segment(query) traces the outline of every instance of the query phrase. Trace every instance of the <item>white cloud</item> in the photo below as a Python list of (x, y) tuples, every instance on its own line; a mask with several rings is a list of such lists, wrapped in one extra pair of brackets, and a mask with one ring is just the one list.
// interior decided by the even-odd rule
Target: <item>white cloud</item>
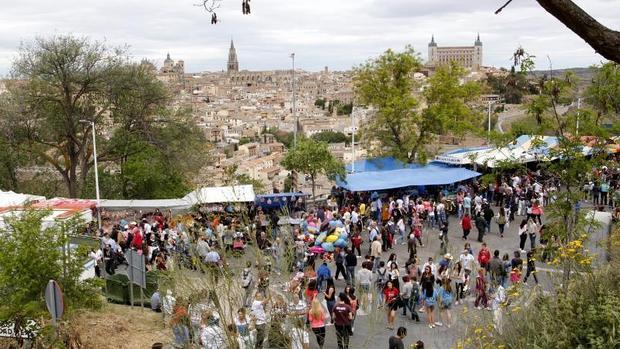
[[(347, 69), (383, 52), (388, 48), (400, 49), (411, 43), (425, 58), (429, 39), (432, 33), (440, 45), (471, 45), (479, 31), (484, 45), (484, 64), (506, 67), (513, 50), (520, 45), (539, 58), (550, 56), (555, 67), (586, 66), (603, 60), (587, 44), (540, 7), (534, 0), (513, 1), (499, 16), (492, 13), (505, 1), (499, 0), (465, 1), (443, 0), (252, 0), (252, 15), (242, 16), (240, 9), (241, 0), (224, 0), (218, 13), (221, 23), (214, 26), (210, 24), (210, 16), (200, 8), (193, 6), (199, 0), (59, 0), (42, 2), (37, 0), (0, 0), (0, 74), (7, 72), (21, 42), (30, 42), (37, 36), (68, 33), (84, 35), (116, 45), (128, 44), (134, 57), (145, 58), (161, 63), (168, 51), (176, 59), (185, 59), (187, 71), (218, 70), (224, 69), (230, 38), (234, 38), (242, 69), (282, 69), (290, 66), (289, 52), (296, 52), (296, 63), (303, 69), (318, 70), (327, 65), (332, 69)], [(617, 29), (620, 25), (620, 8), (614, 0), (578, 0), (578, 4), (605, 25)], [(538, 60), (541, 68), (547, 65), (546, 58)]]

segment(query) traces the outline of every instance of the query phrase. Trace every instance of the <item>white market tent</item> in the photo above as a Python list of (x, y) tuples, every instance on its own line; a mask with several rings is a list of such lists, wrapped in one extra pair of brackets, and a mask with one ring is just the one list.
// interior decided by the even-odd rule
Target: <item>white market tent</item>
[(229, 203), (248, 202), (253, 202), (255, 199), (255, 194), (252, 185), (237, 185), (239, 186), (212, 187), (200, 188), (186, 195), (182, 200), (184, 200), (192, 205), (199, 204)]
[(114, 211), (114, 210), (135, 209), (142, 209), (146, 210), (157, 209), (169, 209), (175, 211), (179, 211), (189, 209), (192, 204), (183, 199), (167, 199), (145, 200), (105, 200), (101, 200), (101, 201), (98, 207), (104, 209)]
[[(467, 165), (472, 164), (483, 165), (491, 168), (496, 167), (503, 161), (509, 161), (519, 163), (526, 163), (538, 161), (551, 161), (557, 158), (549, 152), (558, 145), (558, 141), (557, 137), (547, 136), (536, 136), (522, 135), (516, 139), (513, 143), (505, 147), (499, 148), (484, 147), (476, 148), (464, 148), (445, 153), (435, 158), (435, 161), (445, 163), (456, 165)], [(590, 151), (584, 147), (584, 154)]]
[(36, 202), (45, 200), (45, 196), (40, 196), (28, 194), (16, 193), (12, 191), (0, 191), (0, 208), (12, 206), (19, 206), (24, 205), (30, 202)]

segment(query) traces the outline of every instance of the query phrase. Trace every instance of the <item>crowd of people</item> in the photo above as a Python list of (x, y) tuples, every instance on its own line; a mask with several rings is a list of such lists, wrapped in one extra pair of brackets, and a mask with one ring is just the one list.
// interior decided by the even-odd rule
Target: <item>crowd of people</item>
[[(508, 303), (506, 289), (515, 284), (539, 283), (535, 264), (553, 259), (556, 239), (545, 227), (545, 208), (557, 199), (561, 183), (539, 171), (501, 175), (485, 186), (473, 181), (455, 186), (451, 190), (436, 188), (429, 192), (407, 191), (350, 193), (334, 189), (329, 201), (310, 210), (297, 210), (292, 214), (301, 222), (291, 229), (278, 226), (278, 214), (252, 206), (244, 218), (229, 213), (205, 215), (199, 212), (183, 219), (157, 211), (140, 216), (138, 222), (112, 216), (101, 232), (102, 250), (90, 252), (97, 265), (97, 275), (114, 274), (128, 248), (136, 249), (144, 255), (149, 269), (166, 270), (172, 262), (191, 268), (194, 260), (218, 268), (228, 268), (227, 257), (238, 257), (239, 261), (235, 274), (242, 296), (234, 321), (224, 327), (213, 304), (217, 294), (191, 299), (176, 298), (168, 292), (164, 298), (157, 291), (151, 304), (154, 310), (163, 310), (173, 329), (176, 345), (180, 347), (192, 342), (205, 348), (262, 348), (265, 342), (276, 348), (308, 348), (312, 333), (320, 349), (324, 347), (329, 333), (326, 328), (333, 325), (338, 349), (349, 348), (357, 317), (385, 310), (386, 328), (397, 332), (386, 340), (388, 348), (402, 348), (408, 328), (395, 326), (406, 318), (414, 325), (423, 321), (429, 329), (454, 326), (452, 307), (471, 302), (475, 308), (493, 310), (496, 319), (501, 319), (501, 306)], [(618, 174), (604, 168), (591, 173), (593, 186), (584, 187), (584, 199), (614, 209), (618, 206)], [(308, 226), (318, 227), (316, 233), (342, 229), (348, 238), (346, 245), (330, 251), (313, 249), (316, 237), (309, 231)], [(489, 248), (487, 236), (493, 233), (501, 239), (514, 239), (514, 248), (509, 251)], [(243, 252), (249, 244), (256, 247), (260, 261), (247, 260)], [(288, 271), (293, 276), (285, 281), (285, 287), (276, 287), (270, 278), (283, 278)], [(429, 239), (438, 239), (440, 251), (425, 249)], [(477, 233), (474, 239), (470, 234), (474, 227)], [(425, 345), (417, 340), (416, 349)], [(422, 253), (431, 256), (422, 261)], [(508, 233), (510, 225), (516, 233)]]

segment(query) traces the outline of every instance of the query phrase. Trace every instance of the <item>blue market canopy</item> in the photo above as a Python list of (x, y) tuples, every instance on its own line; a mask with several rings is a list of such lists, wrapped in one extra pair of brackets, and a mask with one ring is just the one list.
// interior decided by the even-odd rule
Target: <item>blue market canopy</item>
[[(336, 181), (339, 186), (350, 191), (366, 191), (383, 190), (415, 186), (444, 185), (451, 184), (466, 180), (480, 176), (480, 173), (463, 168), (447, 166), (435, 163), (431, 163), (426, 165), (412, 164), (404, 164), (392, 158), (388, 158), (389, 160), (382, 160), (377, 163), (390, 165), (382, 169), (371, 164), (378, 162), (372, 160), (359, 163), (366, 168), (373, 168), (362, 172), (357, 172), (347, 175), (346, 182), (340, 180)], [(358, 171), (358, 164), (356, 164), (356, 171)]]

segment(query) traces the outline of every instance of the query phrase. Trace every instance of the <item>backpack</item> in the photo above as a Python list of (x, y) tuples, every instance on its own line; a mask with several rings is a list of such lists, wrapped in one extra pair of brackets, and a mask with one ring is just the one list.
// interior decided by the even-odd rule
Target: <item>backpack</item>
[(419, 302), (420, 294), (419, 286), (416, 284), (414, 284), (410, 294), (410, 301), (417, 303)]
[(506, 216), (504, 215), (500, 215), (498, 219), (498, 224), (506, 224)]
[(387, 268), (384, 268), (384, 270), (382, 274), (379, 268), (377, 271), (378, 277), (377, 280), (377, 281), (382, 287), (387, 280)]

